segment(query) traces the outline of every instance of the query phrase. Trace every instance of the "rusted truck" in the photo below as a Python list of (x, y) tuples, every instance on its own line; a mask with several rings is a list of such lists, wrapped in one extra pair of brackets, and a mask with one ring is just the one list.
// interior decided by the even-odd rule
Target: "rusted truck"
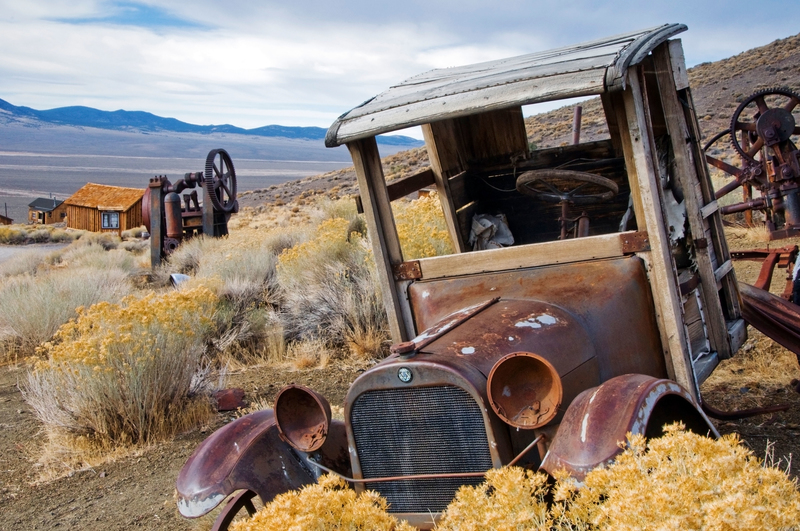
[[(198, 517), (228, 499), (215, 527), (224, 530), (238, 512), (253, 511), (252, 497), (268, 503), (275, 495), (311, 483), (329, 470), (347, 478), (356, 490), (376, 490), (390, 502), (390, 512), (422, 528), (431, 528), (460, 485), (480, 483), (486, 470), (512, 464), (551, 472), (563, 468), (578, 477), (616, 457), (628, 431), (658, 437), (665, 422), (682, 421), (690, 430), (714, 436), (716, 431), (703, 410), (699, 387), (721, 360), (733, 356), (746, 337), (739, 292), (703, 152), (680, 40), (672, 39), (687, 27), (671, 24), (555, 50), (462, 67), (433, 70), (404, 81), (339, 117), (327, 132), (327, 146), (346, 145), (352, 155), (392, 337), (391, 355), (358, 377), (346, 396), (343, 421), (332, 420), (326, 399), (311, 390), (293, 385), (279, 392), (274, 409), (252, 413), (222, 428), (199, 446), (177, 479), (178, 505), (184, 516)], [(602, 102), (609, 139), (535, 150), (528, 142), (522, 106), (534, 103), (598, 95)], [(394, 224), (391, 202), (426, 187), (437, 189), (455, 254), (406, 260)], [(375, 135), (421, 125), (431, 168), (387, 185)]]

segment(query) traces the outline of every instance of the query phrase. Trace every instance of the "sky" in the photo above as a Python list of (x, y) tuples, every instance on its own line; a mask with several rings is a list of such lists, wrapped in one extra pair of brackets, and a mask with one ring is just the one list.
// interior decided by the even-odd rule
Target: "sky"
[(141, 110), (199, 125), (224, 124), (253, 128), (271, 124), (328, 127), (336, 117), (404, 79), (433, 68), (455, 66), (545, 50), (673, 22), (685, 23), (690, 29), (681, 35), (688, 66), (721, 59), (800, 32), (800, 10), (789, 0), (747, 0), (593, 1), (485, 0), (368, 0), (293, 0), (165, 0), (159, 1), (45, 0), (0, 0), (0, 100), (41, 110), (80, 104), (104, 110)]

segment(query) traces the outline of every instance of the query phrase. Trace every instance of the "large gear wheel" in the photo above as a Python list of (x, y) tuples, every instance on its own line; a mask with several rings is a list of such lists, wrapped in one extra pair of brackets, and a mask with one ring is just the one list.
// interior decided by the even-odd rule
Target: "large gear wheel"
[(227, 213), (232, 213), (239, 209), (236, 199), (236, 192), (237, 188), (235, 171), (230, 155), (223, 149), (214, 149), (207, 155), (204, 179), (204, 185), (208, 191), (211, 202), (215, 209)]
[[(770, 88), (755, 92), (740, 104), (732, 116), (730, 128), (731, 142), (734, 148), (746, 162), (756, 163), (755, 155), (765, 146), (772, 147), (787, 141), (794, 135), (799, 135), (800, 131), (793, 111), (800, 103), (800, 95), (786, 88)], [(741, 132), (743, 139), (737, 136)], [(748, 145), (744, 146), (745, 138)]]

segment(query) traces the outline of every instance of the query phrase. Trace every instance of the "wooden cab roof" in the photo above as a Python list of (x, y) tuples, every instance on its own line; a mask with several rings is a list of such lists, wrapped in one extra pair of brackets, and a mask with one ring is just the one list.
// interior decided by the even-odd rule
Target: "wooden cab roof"
[(624, 88), (626, 69), (639, 63), (657, 46), (671, 37), (688, 29), (684, 24), (667, 24), (656, 27), (557, 49), (471, 65), (433, 70), (413, 77), (394, 86), (339, 117), (328, 130), (325, 143), (330, 148), (356, 140), (409, 127), (482, 112), (565, 98), (596, 95)]

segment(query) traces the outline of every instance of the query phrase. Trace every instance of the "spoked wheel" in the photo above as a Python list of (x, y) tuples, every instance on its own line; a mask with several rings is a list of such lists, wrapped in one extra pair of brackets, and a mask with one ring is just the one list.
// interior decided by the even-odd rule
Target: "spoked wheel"
[(538, 200), (550, 203), (559, 203), (566, 202), (576, 205), (585, 205), (601, 203), (612, 199), (619, 191), (616, 183), (610, 179), (590, 173), (568, 170), (548, 169), (528, 171), (517, 177), (516, 188), (519, 192)]
[[(793, 136), (800, 135), (800, 128), (797, 124), (796, 115), (792, 113), (800, 103), (800, 96), (792, 91), (784, 88), (773, 88), (756, 92), (740, 104), (733, 115), (730, 128), (733, 148), (747, 161), (756, 163), (755, 155), (765, 146), (772, 148), (775, 155), (780, 158), (786, 150), (786, 144)], [(790, 142), (792, 149), (795, 144)]]
[(255, 507), (252, 501), (256, 494), (254, 491), (244, 490), (230, 499), (214, 523), (211, 531), (227, 531), (232, 522), (236, 519), (237, 516), (244, 515), (245, 510), (250, 517), (254, 515), (256, 511)]
[(236, 176), (234, 167), (230, 155), (223, 149), (217, 149), (210, 151), (207, 157), (204, 178), (204, 185), (209, 193), (210, 199), (215, 209), (227, 213), (231, 213), (236, 211), (238, 206), (236, 199)]

